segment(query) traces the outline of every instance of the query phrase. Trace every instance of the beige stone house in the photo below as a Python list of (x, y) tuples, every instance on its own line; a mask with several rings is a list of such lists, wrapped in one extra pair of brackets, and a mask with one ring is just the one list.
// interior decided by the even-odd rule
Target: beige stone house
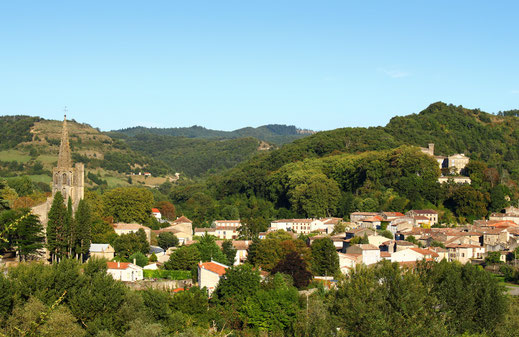
[(108, 260), (112, 260), (114, 257), (115, 251), (113, 247), (109, 244), (100, 244), (92, 243), (90, 246), (89, 252), (90, 254), (90, 258), (103, 258)]

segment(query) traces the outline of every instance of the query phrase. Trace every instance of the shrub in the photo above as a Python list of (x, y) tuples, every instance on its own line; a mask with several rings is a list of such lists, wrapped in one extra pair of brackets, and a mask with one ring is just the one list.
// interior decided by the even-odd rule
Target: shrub
[(143, 270), (143, 276), (146, 278), (158, 278), (176, 280), (180, 280), (191, 279), (192, 275), (191, 276), (191, 271), (181, 270)]

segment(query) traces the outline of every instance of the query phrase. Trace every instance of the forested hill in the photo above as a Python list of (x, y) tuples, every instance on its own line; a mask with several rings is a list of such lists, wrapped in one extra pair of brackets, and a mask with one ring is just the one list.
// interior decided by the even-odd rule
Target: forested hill
[(321, 157), (333, 154), (346, 153), (357, 153), (373, 150), (383, 150), (395, 148), (402, 145), (410, 145), (426, 147), (428, 143), (435, 143), (435, 155), (448, 155), (456, 153), (464, 153), (474, 159), (480, 159), (496, 165), (505, 165), (513, 173), (519, 165), (519, 117), (499, 116), (483, 112), (478, 109), (466, 109), (460, 106), (448, 105), (442, 102), (438, 102), (431, 105), (419, 113), (401, 117), (393, 117), (385, 127), (353, 128), (343, 128), (320, 132), (286, 145), (278, 150), (273, 151), (262, 157), (243, 164), (239, 169), (243, 169), (249, 166), (259, 167), (273, 171), (288, 163), (297, 161), (307, 158)]
[(232, 139), (252, 137), (263, 141), (279, 145), (285, 144), (313, 133), (312, 131), (305, 130), (301, 130), (292, 125), (291, 126), (275, 124), (270, 124), (254, 128), (250, 126), (232, 131), (223, 131), (208, 129), (200, 126), (196, 126), (176, 128), (147, 128), (141, 126), (111, 131), (115, 133), (120, 133), (129, 136), (134, 136), (142, 134), (146, 134), (166, 136), (174, 136), (191, 138), (214, 139)]
[[(217, 140), (213, 139), (201, 139), (171, 136), (166, 135), (140, 134), (133, 137), (126, 138), (125, 142), (131, 149), (160, 161), (165, 162), (173, 172), (179, 172), (190, 177), (195, 177), (218, 172), (231, 168), (257, 154), (261, 145), (259, 140), (250, 137), (246, 138)], [(115, 138), (115, 133), (110, 133)]]
[[(237, 209), (240, 219), (253, 218), (256, 222), (268, 225), (268, 218), (311, 217), (332, 215), (342, 217), (355, 210), (374, 211), (386, 210), (405, 211), (411, 208), (433, 208), (443, 210), (444, 220), (451, 221), (453, 214), (462, 220), (487, 216), (489, 212), (498, 211), (511, 202), (517, 202), (519, 194), (519, 118), (506, 113), (496, 115), (439, 102), (431, 105), (419, 113), (401, 117), (395, 117), (384, 127), (356, 128), (343, 128), (317, 133), (257, 156), (224, 173), (210, 178), (201, 187), (182, 186), (174, 187), (170, 194), (172, 201), (180, 206), (187, 215), (196, 218), (197, 213), (218, 214), (219, 209), (231, 210), (238, 201), (252, 208)], [(436, 181), (441, 173), (435, 160), (420, 152), (416, 147), (426, 147), (428, 143), (435, 143), (437, 156), (464, 153), (472, 159), (466, 171), (472, 180), (472, 185), (440, 185)], [(263, 212), (253, 213), (256, 208)]]

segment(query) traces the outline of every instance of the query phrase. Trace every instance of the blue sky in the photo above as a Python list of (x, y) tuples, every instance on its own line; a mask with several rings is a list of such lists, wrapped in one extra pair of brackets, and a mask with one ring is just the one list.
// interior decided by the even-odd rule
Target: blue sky
[(36, 115), (51, 119), (62, 119), (64, 105), (68, 106), (70, 118), (107, 130), (140, 125), (162, 127), (201, 125), (209, 128), (226, 130), (272, 123), (293, 124), (299, 127), (321, 130), (347, 126), (368, 126), (385, 125), (391, 117), (418, 112), (434, 102), (442, 101), (490, 112), (519, 108), (519, 50), (517, 20), (519, 5), (512, 1), (242, 1), (4, 1), (0, 3), (0, 115), (23, 114)]

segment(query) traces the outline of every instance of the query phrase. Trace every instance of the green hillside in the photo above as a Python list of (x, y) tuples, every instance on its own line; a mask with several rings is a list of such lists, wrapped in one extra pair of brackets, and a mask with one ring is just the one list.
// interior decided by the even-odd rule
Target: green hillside
[[(519, 119), (515, 117), (496, 116), (477, 110), (471, 110), (439, 102), (431, 105), (420, 113), (402, 117), (393, 117), (385, 127), (357, 128), (344, 128), (328, 131), (320, 132), (286, 145), (276, 151), (270, 152), (266, 156), (258, 157), (237, 167), (235, 171), (259, 170), (266, 173), (274, 171), (286, 164), (308, 158), (315, 158), (342, 153), (358, 153), (366, 151), (391, 149), (403, 145), (412, 145), (425, 147), (429, 143), (435, 143), (435, 155), (450, 155), (456, 153), (464, 153), (471, 158), (486, 161), (490, 166), (499, 167), (506, 174), (511, 174), (514, 180), (519, 180)], [(254, 183), (250, 183), (239, 178), (243, 185), (259, 189)]]
[[(87, 182), (97, 185), (106, 183), (111, 186), (128, 184), (126, 175), (130, 173), (149, 172), (155, 177), (169, 175), (179, 172), (182, 176), (195, 177), (228, 169), (245, 160), (249, 159), (260, 151), (271, 149), (271, 145), (251, 137), (231, 139), (201, 139), (163, 135), (156, 135), (151, 133), (132, 136), (115, 132), (105, 134), (87, 124), (80, 124), (70, 120), (68, 126), (74, 162), (83, 162), (90, 173)], [(0, 120), (0, 177), (5, 177), (30, 174), (34, 175), (43, 174), (49, 175), (57, 160), (61, 134), (62, 122), (41, 119), (37, 117), (19, 116), (2, 116)], [(137, 182), (153, 185), (161, 181), (142, 180), (136, 176)], [(276, 129), (274, 125), (269, 127)]]
[[(9, 135), (1, 139), (0, 146), (0, 176), (5, 178), (26, 175), (32, 176), (45, 181), (41, 176), (50, 176), (51, 169), (56, 165), (62, 129), (62, 121), (45, 120), (37, 117), (19, 116), (1, 116), (0, 121), (0, 133)], [(166, 164), (132, 150), (123, 141), (111, 138), (103, 134), (89, 125), (77, 123), (73, 120), (68, 122), (70, 143), (74, 162), (84, 162), (87, 172), (86, 183), (90, 186), (94, 186), (106, 184), (109, 186), (128, 185), (126, 175), (131, 172), (147, 171), (157, 176), (166, 175), (171, 171)], [(111, 182), (107, 184), (107, 178)]]
[[(519, 179), (519, 118), (504, 114), (496, 115), (439, 102), (431, 105), (420, 113), (402, 117), (395, 117), (384, 127), (360, 128), (344, 128), (317, 133), (251, 159), (220, 175), (212, 177), (199, 186), (176, 186), (170, 191), (171, 200), (184, 208), (184, 212), (195, 217), (200, 213), (220, 215), (217, 211), (240, 203), (248, 206), (237, 207), (240, 218), (254, 217), (260, 221), (278, 217), (334, 215), (342, 217), (354, 210), (384, 210), (403, 211), (413, 208), (435, 208), (440, 210), (444, 221), (451, 221), (455, 215), (462, 220), (486, 216), (490, 211), (498, 211), (509, 203), (508, 198), (514, 203), (519, 197), (517, 186)], [(473, 181), (473, 185), (441, 185), (435, 181), (440, 173), (436, 162), (419, 151), (418, 146), (426, 147), (428, 143), (436, 143), (436, 155), (449, 155), (455, 153), (466, 153), (472, 160), (466, 171)], [(262, 214), (254, 213), (252, 204), (264, 203)], [(434, 166), (436, 173), (428, 173), (426, 181), (423, 172), (432, 172)], [(204, 209), (202, 204), (208, 204), (214, 209)], [(201, 201), (209, 197), (213, 202)]]
[(250, 127), (243, 128), (232, 131), (223, 131), (208, 129), (200, 126), (196, 126), (179, 128), (157, 128), (135, 127), (111, 131), (114, 133), (120, 133), (129, 136), (134, 136), (143, 134), (150, 135), (173, 136), (190, 138), (213, 139), (229, 139), (246, 138), (250, 137), (267, 142), (279, 145), (285, 144), (304, 137), (312, 133), (312, 131), (300, 130), (293, 126), (274, 124), (261, 126), (256, 128)]
[(261, 143), (257, 139), (249, 137), (245, 138), (219, 140), (199, 139), (162, 135), (144, 134), (140, 134), (133, 137), (129, 137), (125, 139), (126, 144), (132, 149), (140, 153), (146, 154), (155, 159), (165, 162), (173, 172), (180, 172), (190, 177), (200, 176), (209, 173), (219, 172), (233, 167), (239, 163), (251, 158), (255, 154), (257, 154)]

